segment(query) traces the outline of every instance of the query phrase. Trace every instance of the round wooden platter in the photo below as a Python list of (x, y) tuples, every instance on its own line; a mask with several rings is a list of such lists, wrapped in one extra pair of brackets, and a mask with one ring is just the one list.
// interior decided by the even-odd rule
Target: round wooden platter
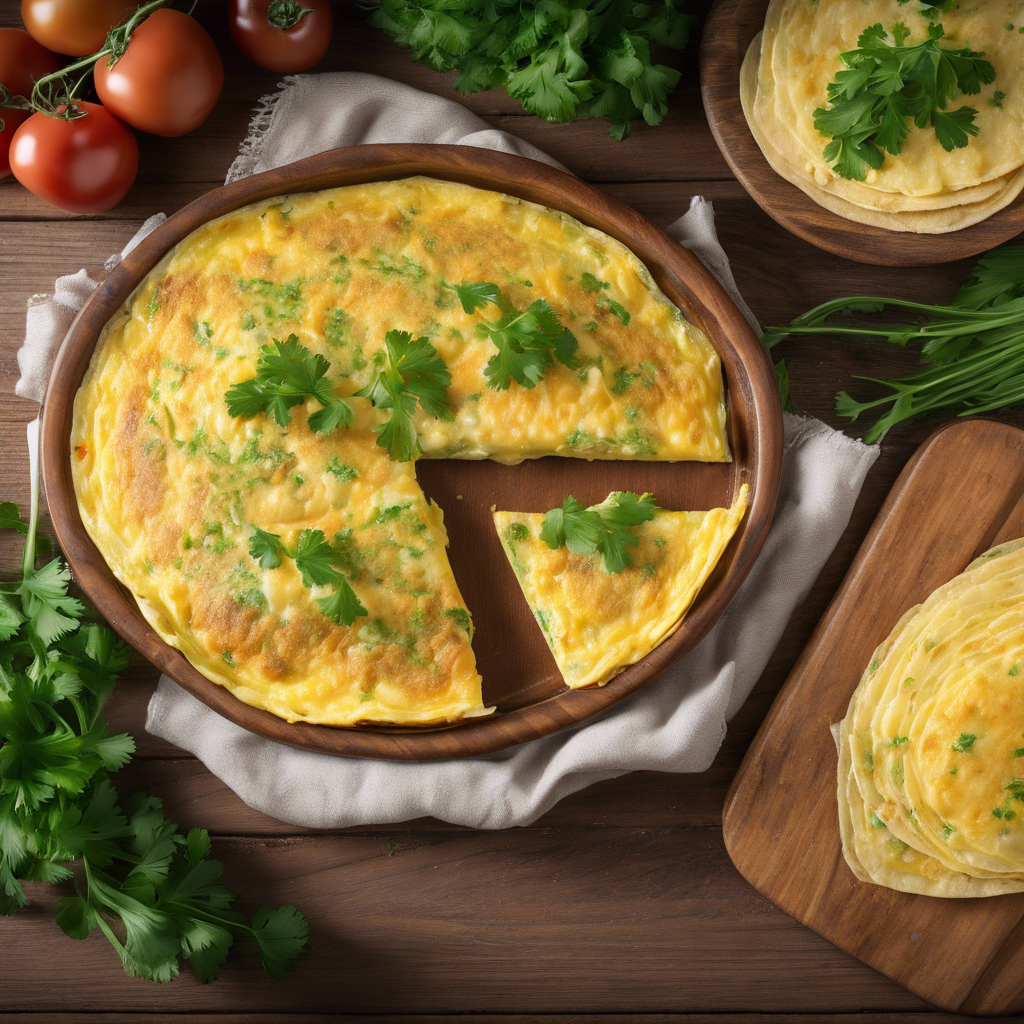
[[(763, 545), (775, 508), (782, 463), (782, 416), (773, 370), (754, 333), (733, 302), (698, 259), (633, 210), (570, 175), (534, 161), (470, 147), (393, 144), (360, 146), (328, 152), (218, 188), (182, 209), (140, 243), (94, 292), (71, 326), (52, 371), (43, 408), (42, 443), (44, 483), (55, 532), (83, 590), (122, 637), (168, 675), (218, 713), (249, 730), (279, 742), (338, 755), (403, 760), (433, 760), (488, 753), (552, 733), (608, 709), (663, 672), (705, 635), (736, 593)], [(624, 242), (641, 258), (667, 296), (707, 333), (722, 358), (728, 390), (728, 433), (735, 461), (729, 464), (626, 462), (546, 458), (510, 467), (487, 461), (419, 461), (416, 472), (426, 493), (441, 505), (450, 539), (449, 559), (477, 629), (473, 644), (484, 683), (484, 701), (497, 707), (495, 714), (441, 729), (417, 730), (374, 726), (338, 728), (285, 721), (243, 703), (199, 673), (180, 652), (164, 643), (142, 617), (131, 594), (116, 580), (81, 523), (71, 477), (70, 433), (74, 398), (103, 327), (165, 253), (203, 223), (245, 205), (279, 195), (421, 174), (497, 190), (566, 212)], [(680, 629), (659, 647), (602, 688), (568, 691), (504, 556), (491, 521), (490, 506), (519, 511), (544, 511), (560, 503), (569, 491), (586, 504), (601, 500), (614, 488), (653, 492), (663, 507), (682, 510), (728, 506), (742, 482), (750, 485), (751, 503), (743, 523)]]
[(704, 25), (699, 58), (703, 101), (709, 124), (721, 151), (737, 178), (760, 207), (787, 230), (826, 251), (860, 262), (885, 266), (925, 266), (951, 262), (983, 253), (1024, 231), (1024, 194), (977, 225), (945, 234), (899, 232), (854, 222), (825, 209), (771, 167), (751, 133), (741, 105), (739, 86), (741, 65), (752, 40), (763, 27), (770, 0), (717, 0)]

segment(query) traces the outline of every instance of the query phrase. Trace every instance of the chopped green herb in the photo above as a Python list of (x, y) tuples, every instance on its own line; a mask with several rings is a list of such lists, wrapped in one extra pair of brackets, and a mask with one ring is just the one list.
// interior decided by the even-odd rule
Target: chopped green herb
[(977, 738), (974, 734), (961, 733), (959, 737), (951, 743), (951, 749), (955, 752), (968, 753), (972, 748)]
[(146, 309), (148, 319), (153, 320), (160, 309), (162, 305), (159, 296), (160, 286), (158, 282), (155, 285)]
[(193, 337), (198, 347), (210, 347), (212, 338), (212, 328), (208, 321), (193, 321)]
[(526, 524), (515, 522), (509, 525), (507, 532), (508, 537), (510, 541), (516, 542), (524, 540), (531, 534)]
[(869, 820), (872, 825), (877, 828), (882, 829), (887, 829), (886, 825), (876, 814), (872, 814)]
[(597, 300), (596, 305), (599, 310), (606, 311), (612, 314), (618, 318), (624, 326), (628, 326), (631, 318), (630, 314), (621, 304), (614, 300), (606, 297), (601, 297)]
[(328, 462), (326, 466), (326, 471), (333, 475), (341, 481), (346, 482), (350, 482), (356, 479), (360, 473), (351, 465), (340, 462), (337, 454), (333, 454)]
[(597, 293), (604, 289), (610, 289), (610, 282), (602, 281), (597, 278), (591, 273), (584, 271), (581, 275), (580, 280), (580, 284), (583, 291), (587, 293)]

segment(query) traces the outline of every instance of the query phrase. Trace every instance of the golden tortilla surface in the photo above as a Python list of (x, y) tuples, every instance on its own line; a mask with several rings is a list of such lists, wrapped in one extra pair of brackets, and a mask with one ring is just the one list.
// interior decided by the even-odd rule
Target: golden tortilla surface
[(875, 652), (851, 700), (846, 718), (833, 729), (839, 749), (838, 789), (841, 833), (846, 860), (858, 878), (904, 891), (946, 897), (970, 897), (1024, 891), (1024, 539), (1003, 544), (979, 557), (961, 574), (906, 613), (885, 642)]
[[(508, 463), (554, 454), (585, 458), (729, 461), (720, 361), (710, 343), (657, 289), (643, 265), (622, 244), (559, 213), (471, 186), (414, 178), (276, 198), (223, 216), (192, 233), (149, 274), (100, 338), (75, 404), (72, 463), (81, 514), (91, 537), (161, 637), (243, 701), (289, 719), (345, 726), (370, 721), (426, 724), (486, 713), (471, 645), (472, 624), (447, 561), (441, 511), (427, 502), (415, 479), (414, 464), (391, 461), (372, 431), (386, 416), (353, 393), (369, 382), (387, 330), (427, 336), (451, 371), (450, 423), (416, 412), (423, 457), (491, 458)], [(446, 283), (493, 282), (516, 309), (546, 298), (578, 340), (578, 367), (555, 366), (535, 388), (490, 389), (482, 371), (496, 349), (475, 330), (489, 309), (467, 314)], [(232, 384), (253, 377), (260, 346), (291, 335), (330, 361), (329, 380), (355, 411), (352, 427), (319, 437), (306, 424), (317, 403), (297, 407), (286, 429), (262, 415), (247, 420), (229, 416), (223, 396)], [(349, 626), (334, 625), (315, 602), (330, 591), (305, 587), (292, 561), (265, 571), (247, 550), (254, 526), (277, 534), (290, 546), (303, 529), (320, 529), (341, 555), (345, 574), (368, 613)]]
[(494, 522), (510, 563), (568, 687), (575, 688), (603, 684), (645, 656), (678, 629), (697, 594), (713, 570), (746, 512), (748, 487), (743, 484), (732, 507), (695, 512), (658, 511), (654, 519), (637, 527), (638, 546), (630, 549), (632, 564), (618, 574), (605, 571), (600, 555), (578, 555), (563, 547), (552, 549), (539, 538), (545, 515), (495, 511)]

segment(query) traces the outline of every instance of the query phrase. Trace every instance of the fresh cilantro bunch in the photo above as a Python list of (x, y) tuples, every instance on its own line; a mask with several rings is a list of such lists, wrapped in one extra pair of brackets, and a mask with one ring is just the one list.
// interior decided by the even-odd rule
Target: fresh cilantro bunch
[(71, 573), (59, 558), (35, 569), (38, 502), (35, 496), (29, 524), (22, 523), (13, 502), (0, 502), (0, 526), (26, 533), (21, 580), (0, 585), (0, 912), (11, 915), (29, 903), (21, 881), (69, 884), (75, 891), (55, 904), (56, 923), (70, 936), (82, 940), (98, 927), (117, 951), (128, 974), (165, 982), (178, 975), (180, 958), (187, 959), (200, 981), (213, 981), (238, 935), (254, 938), (267, 973), (278, 979), (290, 970), (309, 937), (308, 921), (293, 907), (261, 908), (250, 921), (230, 908), (235, 896), (221, 883), (221, 865), (210, 857), (210, 840), (205, 830), (193, 829), (187, 835), (163, 816), (159, 799), (135, 794), (120, 806), (108, 775), (124, 766), (135, 749), (131, 736), (108, 732), (102, 707), (131, 652), (106, 625), (86, 620), (82, 602), (67, 593)]
[(631, 492), (613, 492), (603, 503), (586, 508), (570, 494), (560, 507), (549, 511), (545, 516), (539, 536), (552, 550), (564, 546), (574, 553), (584, 555), (601, 554), (606, 572), (619, 574), (633, 562), (628, 548), (637, 546), (639, 541), (634, 528), (652, 519), (659, 508), (649, 493), (639, 496)]
[(857, 48), (839, 55), (845, 67), (828, 86), (829, 107), (814, 111), (814, 127), (821, 135), (832, 138), (822, 154), (840, 177), (864, 182), (869, 168), (881, 169), (887, 153), (898, 156), (913, 124), (922, 129), (932, 128), (945, 151), (967, 147), (970, 137), (978, 134), (975, 108), (964, 106), (947, 111), (948, 104), (959, 95), (974, 95), (996, 78), (995, 68), (979, 53), (966, 46), (957, 48), (940, 45), (944, 32), (940, 23), (929, 24), (927, 40), (907, 46), (910, 31), (902, 21), (892, 25), (892, 43), (881, 22), (870, 26), (860, 35)]
[[(821, 304), (784, 326), (764, 329), (764, 344), (770, 349), (790, 335), (824, 334), (880, 340), (903, 347), (919, 343), (923, 365), (916, 373), (893, 380), (864, 379), (888, 389), (882, 397), (860, 403), (844, 391), (837, 396), (836, 412), (854, 421), (867, 411), (883, 412), (864, 437), (869, 444), (878, 441), (896, 424), (939, 410), (971, 415), (1024, 405), (1024, 245), (1012, 245), (993, 250), (978, 261), (966, 283), (949, 305), (932, 305), (878, 297), (841, 298)], [(889, 309), (905, 312), (911, 318), (909, 322), (833, 319), (851, 313), (877, 313)]]
[[(487, 362), (484, 373), (488, 386), (497, 390), (506, 390), (513, 380), (524, 388), (531, 389), (538, 383), (555, 360), (573, 369), (578, 365), (575, 356), (579, 344), (573, 334), (562, 325), (557, 313), (545, 299), (537, 299), (523, 312), (506, 308), (498, 321), (479, 321), (476, 329), (479, 336), (490, 340), (499, 351)], [(465, 312), (471, 314), (488, 303), (502, 307), (500, 288), (490, 282), (453, 284), (442, 283), (443, 287), (453, 290), (459, 298)]]
[(419, 449), (418, 439), (412, 419), (417, 403), (428, 413), (447, 421), (453, 416), (448, 404), (447, 388), (451, 385), (450, 371), (426, 337), (413, 338), (408, 332), (393, 330), (385, 334), (385, 347), (374, 355), (375, 373), (370, 383), (355, 393), (357, 397), (369, 398), (376, 408), (391, 410), (389, 419), (374, 429), (378, 435), (378, 443), (395, 461), (408, 461), (414, 458)]
[(350, 625), (358, 618), (368, 614), (347, 579), (337, 568), (341, 561), (341, 555), (327, 540), (321, 529), (303, 529), (300, 533), (294, 551), (289, 551), (278, 535), (254, 526), (249, 547), (250, 555), (267, 571), (281, 566), (283, 554), (292, 558), (301, 575), (304, 586), (311, 590), (314, 586), (333, 586), (335, 591), (331, 596), (315, 599), (323, 613), (338, 625)]
[(370, 22), (391, 34), (400, 45), (411, 47), (415, 59), (440, 72), (459, 71), (454, 88), (466, 93), (500, 87), (522, 103), (525, 110), (549, 121), (564, 122), (575, 118), (604, 117), (611, 123), (611, 135), (620, 141), (629, 135), (631, 120), (642, 118), (650, 125), (658, 125), (666, 114), (668, 98), (680, 79), (679, 71), (651, 61), (651, 43), (680, 50), (688, 39), (690, 17), (681, 12), (681, 0), (456, 0), (378, 0)]
[(273, 338), (272, 344), (263, 346), (258, 359), (256, 377), (232, 385), (225, 394), (229, 414), (249, 419), (261, 413), (271, 416), (279, 426), (285, 427), (292, 421), (291, 409), (309, 399), (317, 400), (322, 407), (307, 418), (310, 428), (318, 433), (329, 433), (338, 427), (348, 427), (352, 420), (352, 409), (344, 400), (335, 397), (331, 383), (326, 376), (331, 364), (324, 356), (310, 352), (293, 333), (283, 342)]

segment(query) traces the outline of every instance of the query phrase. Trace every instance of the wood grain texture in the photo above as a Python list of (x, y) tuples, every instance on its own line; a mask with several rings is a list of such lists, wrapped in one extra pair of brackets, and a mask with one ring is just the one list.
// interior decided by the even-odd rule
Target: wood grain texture
[(731, 170), (763, 210), (791, 232), (825, 250), (850, 259), (882, 266), (923, 266), (955, 261), (989, 250), (1024, 231), (1024, 194), (977, 225), (944, 234), (921, 234), (894, 231), (849, 220), (822, 207), (771, 167), (750, 131), (740, 100), (740, 69), (750, 43), (763, 26), (770, 0), (718, 0), (707, 17), (700, 50), (701, 90), (709, 126)]
[[(567, 174), (534, 161), (466, 146), (363, 145), (324, 153), (214, 190), (171, 217), (133, 249), (97, 288), (74, 321), (55, 361), (44, 405), (40, 448), (46, 496), (55, 533), (85, 593), (124, 639), (204, 703), (244, 728), (280, 742), (337, 755), (405, 760), (430, 760), (484, 754), (540, 737), (606, 710), (649, 682), (696, 645), (727, 607), (759, 553), (774, 514), (782, 463), (782, 413), (771, 365), (744, 316), (703, 264), (634, 211)], [(512, 468), (487, 461), (423, 460), (416, 471), (427, 495), (445, 510), (452, 568), (476, 625), (474, 648), (484, 684), (484, 701), (498, 712), (450, 728), (413, 730), (366, 726), (348, 730), (286, 721), (247, 705), (205, 677), (157, 635), (102, 558), (80, 520), (71, 473), (70, 438), (74, 399), (101, 331), (149, 271), (175, 245), (208, 220), (274, 195), (422, 174), (503, 191), (567, 213), (623, 242), (642, 260), (661, 289), (708, 336), (720, 356), (728, 393), (728, 436), (734, 459), (730, 464), (587, 462), (561, 459), (534, 460)], [(544, 512), (569, 491), (588, 504), (619, 488), (654, 493), (666, 508), (695, 509), (729, 506), (743, 483), (750, 487), (750, 504), (740, 527), (679, 629), (657, 648), (602, 687), (567, 692), (541, 633), (536, 629), (493, 530), (489, 506)]]
[[(4, 924), (4, 955), (0, 960), (0, 1005), (45, 1012), (73, 1008), (79, 1011), (229, 1011), (243, 1005), (269, 1012), (535, 1013), (749, 1011), (923, 1010), (924, 1003), (850, 957), (837, 968), (831, 944), (788, 918), (740, 880), (728, 862), (719, 826), (699, 828), (507, 830), (502, 832), (430, 831), (398, 837), (388, 830), (341, 837), (217, 839), (212, 848), (239, 895), (238, 906), (250, 912), (269, 898), (295, 903), (310, 918), (313, 939), (295, 971), (279, 982), (262, 976), (251, 948), (239, 947), (215, 984), (203, 986), (187, 970), (169, 986), (126, 978), (101, 935), (79, 943), (60, 934), (49, 917), (54, 894), (45, 890), (36, 905)], [(37, 943), (27, 940), (45, 926), (50, 930), (45, 963), (40, 964)], [(778, 970), (779, 958), (786, 958), (803, 981)]]
[(794, 917), (937, 1006), (974, 1013), (1010, 1013), (1024, 1009), (1021, 969), (1024, 965), (1024, 895), (951, 901), (907, 894), (857, 881), (841, 856), (836, 791), (836, 750), (828, 725), (842, 718), (866, 663), (903, 614), (961, 571), (979, 554), (999, 542), (1024, 535), (1024, 430), (987, 420), (971, 420), (941, 429), (921, 448), (903, 471), (836, 595), (747, 754), (726, 800), (723, 831), (731, 858), (747, 880)]
[[(921, 1001), (798, 924), (754, 893), (722, 852), (694, 875), (690, 859), (718, 822), (727, 785), (909, 456), (941, 420), (934, 418), (890, 431), (864, 486), (849, 526), (806, 599), (797, 609), (753, 694), (733, 721), (713, 769), (697, 776), (639, 773), (595, 785), (563, 801), (530, 828), (483, 837), (460, 858), (409, 865), (404, 850), (425, 832), (473, 833), (425, 820), (392, 825), (371, 843), (358, 833), (314, 837), (250, 811), (190, 756), (145, 732), (146, 704), (159, 673), (139, 660), (107, 703), (112, 727), (135, 735), (139, 754), (124, 787), (154, 787), (181, 821), (258, 839), (273, 833), (277, 847), (215, 838), (215, 855), (225, 859), (227, 884), (242, 891), (245, 908), (291, 901), (315, 914), (313, 942), (319, 953), (277, 1003), (253, 960), (233, 957), (216, 985), (200, 989), (188, 975), (166, 987), (126, 979), (114, 952), (100, 943), (76, 944), (58, 932), (46, 905), (0, 923), (0, 1019), (36, 1024), (212, 1021), (296, 1024), (338, 1019), (363, 982), (346, 960), (428, 964), (427, 988), (420, 970), (389, 975), (386, 996), (362, 1003), (380, 1014), (396, 1003), (422, 1005), (424, 1011), (372, 1018), (382, 1024), (436, 1019), (453, 997), (483, 1009), (471, 1024), (504, 1019), (529, 1024), (599, 1020), (626, 1024), (940, 1024), (963, 1019), (925, 1011)], [(822, 251), (785, 230), (758, 207), (732, 175), (713, 140), (697, 97), (696, 52), (705, 0), (686, 0), (697, 21), (686, 52), (660, 56), (685, 76), (662, 127), (640, 128), (623, 144), (612, 142), (600, 122), (554, 126), (514, 113), (519, 105), (499, 91), (460, 98), (445, 77), (416, 64), (383, 34), (366, 28), (357, 4), (336, 3), (336, 40), (319, 70), (367, 70), (462, 102), (489, 121), (555, 153), (571, 170), (602, 178), (601, 188), (663, 226), (678, 218), (696, 193), (714, 200), (717, 228), (744, 297), (762, 323), (784, 323), (817, 302), (846, 294), (887, 294), (929, 302), (948, 299), (967, 275), (968, 264), (886, 271)], [(8, 178), (0, 186), (0, 496), (27, 503), (29, 473), (23, 431), (37, 407), (13, 394), (27, 297), (51, 289), (54, 276), (87, 267), (97, 277), (108, 254), (121, 248), (144, 218), (160, 210), (171, 213), (222, 180), (244, 134), (255, 98), (274, 89), (279, 77), (258, 71), (236, 54), (224, 27), (225, 0), (210, 0), (195, 11), (214, 36), (228, 69), (225, 99), (218, 107), (217, 128), (172, 141), (139, 137), (144, 175), (122, 206), (98, 218), (71, 218), (33, 198)], [(884, 375), (908, 369), (915, 357), (908, 352), (823, 337), (790, 338), (776, 353), (787, 358), (796, 405), (838, 427), (832, 404), (837, 389), (867, 393), (854, 374)], [(582, 891), (572, 883), (574, 854), (593, 845), (605, 853), (598, 877), (590, 876), (582, 894), (596, 919), (603, 913), (613, 925), (598, 928), (571, 915)], [(397, 933), (416, 923), (396, 962), (388, 935), (362, 953), (363, 932), (349, 923), (374, 917)], [(731, 922), (731, 940), (696, 950), (676, 943), (677, 934), (705, 934), (725, 914)], [(685, 919), (661, 904), (683, 873), (693, 881)], [(566, 954), (550, 951), (547, 929), (562, 918), (576, 923)], [(646, 848), (607, 845), (608, 829), (650, 832)], [(562, 844), (558, 856), (537, 856), (529, 837), (545, 830)], [(0, 25), (19, 25), (19, 0), (0, 0)], [(0, 566), (15, 566), (18, 544), (0, 535)], [(631, 967), (649, 952), (654, 964), (638, 986)], [(349, 866), (348, 844), (366, 857), (366, 873)], [(311, 851), (326, 843), (335, 861), (328, 871)], [(401, 872), (405, 899), (390, 892), (390, 871)], [(566, 1017), (563, 1008), (576, 990), (583, 1011)], [(457, 943), (441, 931), (452, 918), (459, 922)], [(615, 934), (615, 918), (640, 923)], [(672, 824), (705, 824), (710, 829), (678, 830)], [(618, 986), (624, 991), (610, 1000), (595, 997)], [(747, 1012), (729, 1010), (742, 995)], [(657, 889), (638, 891), (640, 876)], [(517, 860), (516, 877), (502, 872)]]

